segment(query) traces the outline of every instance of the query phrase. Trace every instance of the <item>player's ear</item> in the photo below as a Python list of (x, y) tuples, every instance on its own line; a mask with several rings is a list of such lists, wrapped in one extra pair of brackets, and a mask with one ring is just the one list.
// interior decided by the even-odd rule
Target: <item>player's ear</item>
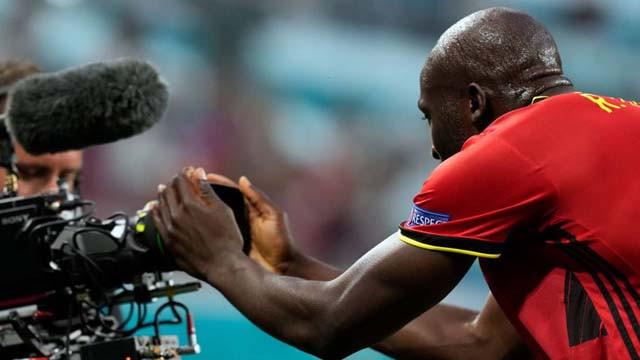
[(469, 108), (471, 116), (471, 120), (473, 125), (478, 132), (478, 133), (484, 130), (493, 120), (490, 115), (490, 109), (488, 108), (487, 93), (482, 87), (475, 83), (470, 83), (467, 89), (467, 93), (469, 102)]

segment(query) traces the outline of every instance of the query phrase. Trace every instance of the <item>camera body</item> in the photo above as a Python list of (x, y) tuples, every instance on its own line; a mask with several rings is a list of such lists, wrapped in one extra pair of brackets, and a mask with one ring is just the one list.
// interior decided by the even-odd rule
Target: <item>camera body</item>
[(62, 195), (44, 195), (29, 197), (12, 197), (0, 199), (0, 243), (3, 249), (0, 256), (0, 282), (3, 290), (0, 294), (0, 309), (4, 300), (11, 299), (48, 289), (55, 281), (48, 275), (52, 272), (41, 266), (46, 262), (47, 253), (35, 243), (38, 239), (31, 241), (25, 240), (26, 235), (25, 228), (35, 226), (39, 219), (50, 219), (58, 216), (59, 211), (55, 208), (64, 201)]
[[(174, 300), (175, 295), (198, 290), (200, 285), (197, 281), (177, 285), (167, 278), (165, 272), (175, 270), (173, 261), (156, 229), (151, 214), (144, 209), (131, 216), (118, 212), (103, 220), (92, 216), (95, 204), (68, 192), (65, 184), (61, 182), (57, 193), (26, 197), (8, 196), (0, 199), (0, 285), (3, 290), (0, 294), (0, 359), (15, 359), (36, 356), (48, 359), (93, 359), (99, 354), (126, 352), (131, 359), (169, 359), (175, 354), (199, 353), (192, 317), (186, 306)], [(215, 191), (232, 209), (245, 240), (245, 252), (250, 251), (249, 227), (242, 195), (237, 189), (211, 184)], [(174, 338), (160, 335), (158, 325), (182, 323), (179, 309), (185, 310), (188, 344), (180, 347)], [(169, 300), (157, 310), (153, 322), (146, 321), (148, 304), (164, 296)], [(138, 329), (151, 326), (155, 327), (155, 336), (150, 338), (131, 337)], [(171, 308), (173, 320), (159, 320), (159, 312)], [(129, 303), (127, 315), (117, 313), (120, 308), (125, 309)]]
[[(108, 351), (128, 347), (125, 357), (134, 360), (171, 358), (175, 354), (198, 353), (193, 319), (187, 307), (173, 299), (178, 294), (199, 290), (199, 282), (176, 284), (163, 272), (176, 268), (146, 211), (135, 214), (116, 213), (105, 219), (92, 217), (95, 204), (70, 193), (64, 182), (59, 182), (57, 193), (26, 197), (18, 196), (18, 167), (13, 145), (16, 141), (32, 155), (74, 150), (127, 138), (147, 130), (161, 118), (167, 108), (169, 93), (166, 82), (149, 62), (136, 59), (119, 59), (114, 61), (93, 63), (52, 73), (34, 74), (0, 90), (0, 95), (8, 98), (6, 112), (0, 114), (0, 167), (6, 170), (4, 187), (0, 192), (0, 319), (0, 359), (32, 358), (79, 360), (95, 359), (94, 354), (116, 354)], [(182, 346), (160, 335), (159, 325), (186, 322), (189, 345)], [(224, 193), (231, 194), (234, 211), (247, 241), (249, 235), (242, 195), (235, 189), (225, 189)], [(147, 304), (162, 296), (168, 300), (156, 310), (152, 323), (147, 320)], [(133, 336), (138, 329), (154, 326), (155, 335), (147, 341)], [(159, 314), (165, 309), (171, 309), (174, 318), (161, 320)]]

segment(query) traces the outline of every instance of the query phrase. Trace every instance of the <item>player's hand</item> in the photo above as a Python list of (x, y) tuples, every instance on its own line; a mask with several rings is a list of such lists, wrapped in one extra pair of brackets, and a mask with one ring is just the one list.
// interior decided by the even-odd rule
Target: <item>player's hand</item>
[(274, 204), (265, 193), (253, 186), (247, 177), (244, 176), (239, 179), (238, 186), (247, 201), (252, 243), (250, 257), (268, 270), (278, 273), (285, 273), (294, 258), (295, 253), (289, 229), (287, 215)]
[(252, 185), (246, 177), (241, 177), (238, 183), (222, 175), (210, 173), (206, 177), (209, 182), (237, 188), (242, 192), (245, 197), (251, 233), (252, 246), (249, 256), (267, 270), (278, 273), (284, 273), (293, 259), (294, 250), (288, 225), (287, 215), (270, 200), (266, 194)]
[(160, 234), (164, 240), (167, 248), (171, 251), (178, 266), (194, 276), (204, 280), (232, 253), (241, 254), (242, 250), (242, 238), (231, 209), (218, 197), (209, 185), (207, 178), (203, 169), (186, 168), (183, 172), (176, 176), (168, 186), (159, 185), (158, 204), (153, 213), (155, 223)]

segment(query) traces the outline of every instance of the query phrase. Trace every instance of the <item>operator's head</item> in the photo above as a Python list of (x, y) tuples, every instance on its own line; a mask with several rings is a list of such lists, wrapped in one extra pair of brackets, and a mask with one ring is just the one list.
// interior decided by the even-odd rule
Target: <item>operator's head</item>
[(531, 103), (533, 97), (551, 89), (572, 86), (570, 81), (563, 76), (561, 60), (554, 39), (545, 27), (527, 14), (504, 8), (491, 8), (471, 14), (450, 27), (440, 38), (431, 52), (421, 73), (419, 106), (430, 123), (435, 155), (444, 160), (459, 151), (465, 140), (483, 130), (500, 115)]
[[(34, 156), (26, 152), (20, 143), (14, 142), (14, 146), (19, 174), (19, 195), (27, 196), (45, 192), (55, 191), (57, 187), (57, 180), (62, 177), (72, 190), (77, 185), (82, 165), (82, 151), (72, 151)], [(6, 109), (7, 95), (7, 90), (19, 80), (29, 75), (41, 72), (38, 67), (26, 61), (9, 61), (0, 63), (0, 89), (5, 90), (0, 92), (0, 113), (4, 113)]]

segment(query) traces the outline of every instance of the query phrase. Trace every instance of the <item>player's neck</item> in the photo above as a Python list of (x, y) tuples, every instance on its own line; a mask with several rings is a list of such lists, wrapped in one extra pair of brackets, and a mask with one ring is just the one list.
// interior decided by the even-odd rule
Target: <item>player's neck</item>
[(535, 96), (545, 96), (549, 97), (552, 96), (557, 95), (574, 92), (576, 91), (574, 87), (571, 85), (564, 85), (562, 86), (557, 86), (549, 88), (538, 94)]

